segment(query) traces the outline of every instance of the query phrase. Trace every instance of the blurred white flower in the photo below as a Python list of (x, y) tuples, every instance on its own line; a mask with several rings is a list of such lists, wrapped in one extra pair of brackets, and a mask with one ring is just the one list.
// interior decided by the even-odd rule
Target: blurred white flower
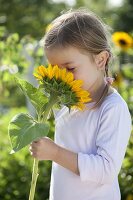
[(4, 71), (8, 70), (10, 74), (16, 74), (18, 71), (18, 66), (14, 64), (15, 65), (4, 65), (0, 66), (0, 71)]

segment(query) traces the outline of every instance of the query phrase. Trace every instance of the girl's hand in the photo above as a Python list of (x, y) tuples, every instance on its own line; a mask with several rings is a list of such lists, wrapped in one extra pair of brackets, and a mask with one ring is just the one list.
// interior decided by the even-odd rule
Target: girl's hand
[(31, 155), (35, 158), (39, 160), (54, 160), (56, 157), (58, 150), (58, 145), (54, 143), (54, 141), (47, 137), (44, 137), (42, 138), (37, 141), (32, 142), (29, 149), (30, 149)]

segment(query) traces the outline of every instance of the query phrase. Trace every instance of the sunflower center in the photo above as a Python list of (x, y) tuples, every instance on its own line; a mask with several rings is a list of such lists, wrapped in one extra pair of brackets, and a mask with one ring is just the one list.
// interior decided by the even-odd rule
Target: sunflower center
[(120, 39), (119, 41), (121, 45), (125, 45), (123, 46), (127, 45), (127, 43), (124, 39)]

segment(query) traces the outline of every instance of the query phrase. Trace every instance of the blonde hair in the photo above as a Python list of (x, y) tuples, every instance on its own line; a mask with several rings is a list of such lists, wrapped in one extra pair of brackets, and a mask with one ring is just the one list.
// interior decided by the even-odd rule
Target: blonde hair
[[(79, 9), (77, 10), (71, 10), (63, 14), (55, 19), (51, 24), (51, 26), (47, 33), (45, 34), (44, 39), (44, 48), (48, 49), (52, 47), (53, 48), (58, 46), (65, 47), (69, 46), (73, 46), (79, 49), (84, 50), (89, 53), (93, 55), (99, 54), (101, 52), (106, 50), (109, 54), (109, 57), (106, 62), (104, 76), (108, 78), (109, 74), (108, 69), (109, 63), (112, 57), (111, 47), (109, 41), (110, 31), (109, 33), (109, 28), (101, 19), (92, 12), (89, 11), (89, 12), (84, 9)], [(107, 95), (110, 87), (110, 83), (107, 83), (101, 96), (92, 109), (93, 109), (99, 106), (103, 101), (103, 100)]]

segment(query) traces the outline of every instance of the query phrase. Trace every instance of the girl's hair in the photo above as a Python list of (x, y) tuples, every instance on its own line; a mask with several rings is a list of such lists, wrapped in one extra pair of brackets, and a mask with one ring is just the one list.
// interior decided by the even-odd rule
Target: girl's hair
[[(44, 48), (49, 49), (47, 48), (62, 47), (73, 46), (79, 49), (84, 50), (89, 53), (93, 55), (99, 54), (101, 52), (105, 50), (109, 52), (109, 57), (106, 63), (105, 68), (104, 76), (108, 78), (109, 74), (108, 69), (109, 63), (112, 57), (111, 48), (109, 41), (108, 36), (110, 36), (109, 29), (109, 27), (101, 21), (98, 16), (96, 16), (93, 12), (87, 11), (84, 9), (80, 9), (72, 11), (73, 10), (71, 10), (65, 13), (58, 17), (51, 23), (49, 31), (45, 34), (44, 41)], [(92, 109), (93, 109), (99, 106), (103, 101), (103, 100), (107, 95), (110, 85), (111, 84), (107, 83), (101, 96)]]

